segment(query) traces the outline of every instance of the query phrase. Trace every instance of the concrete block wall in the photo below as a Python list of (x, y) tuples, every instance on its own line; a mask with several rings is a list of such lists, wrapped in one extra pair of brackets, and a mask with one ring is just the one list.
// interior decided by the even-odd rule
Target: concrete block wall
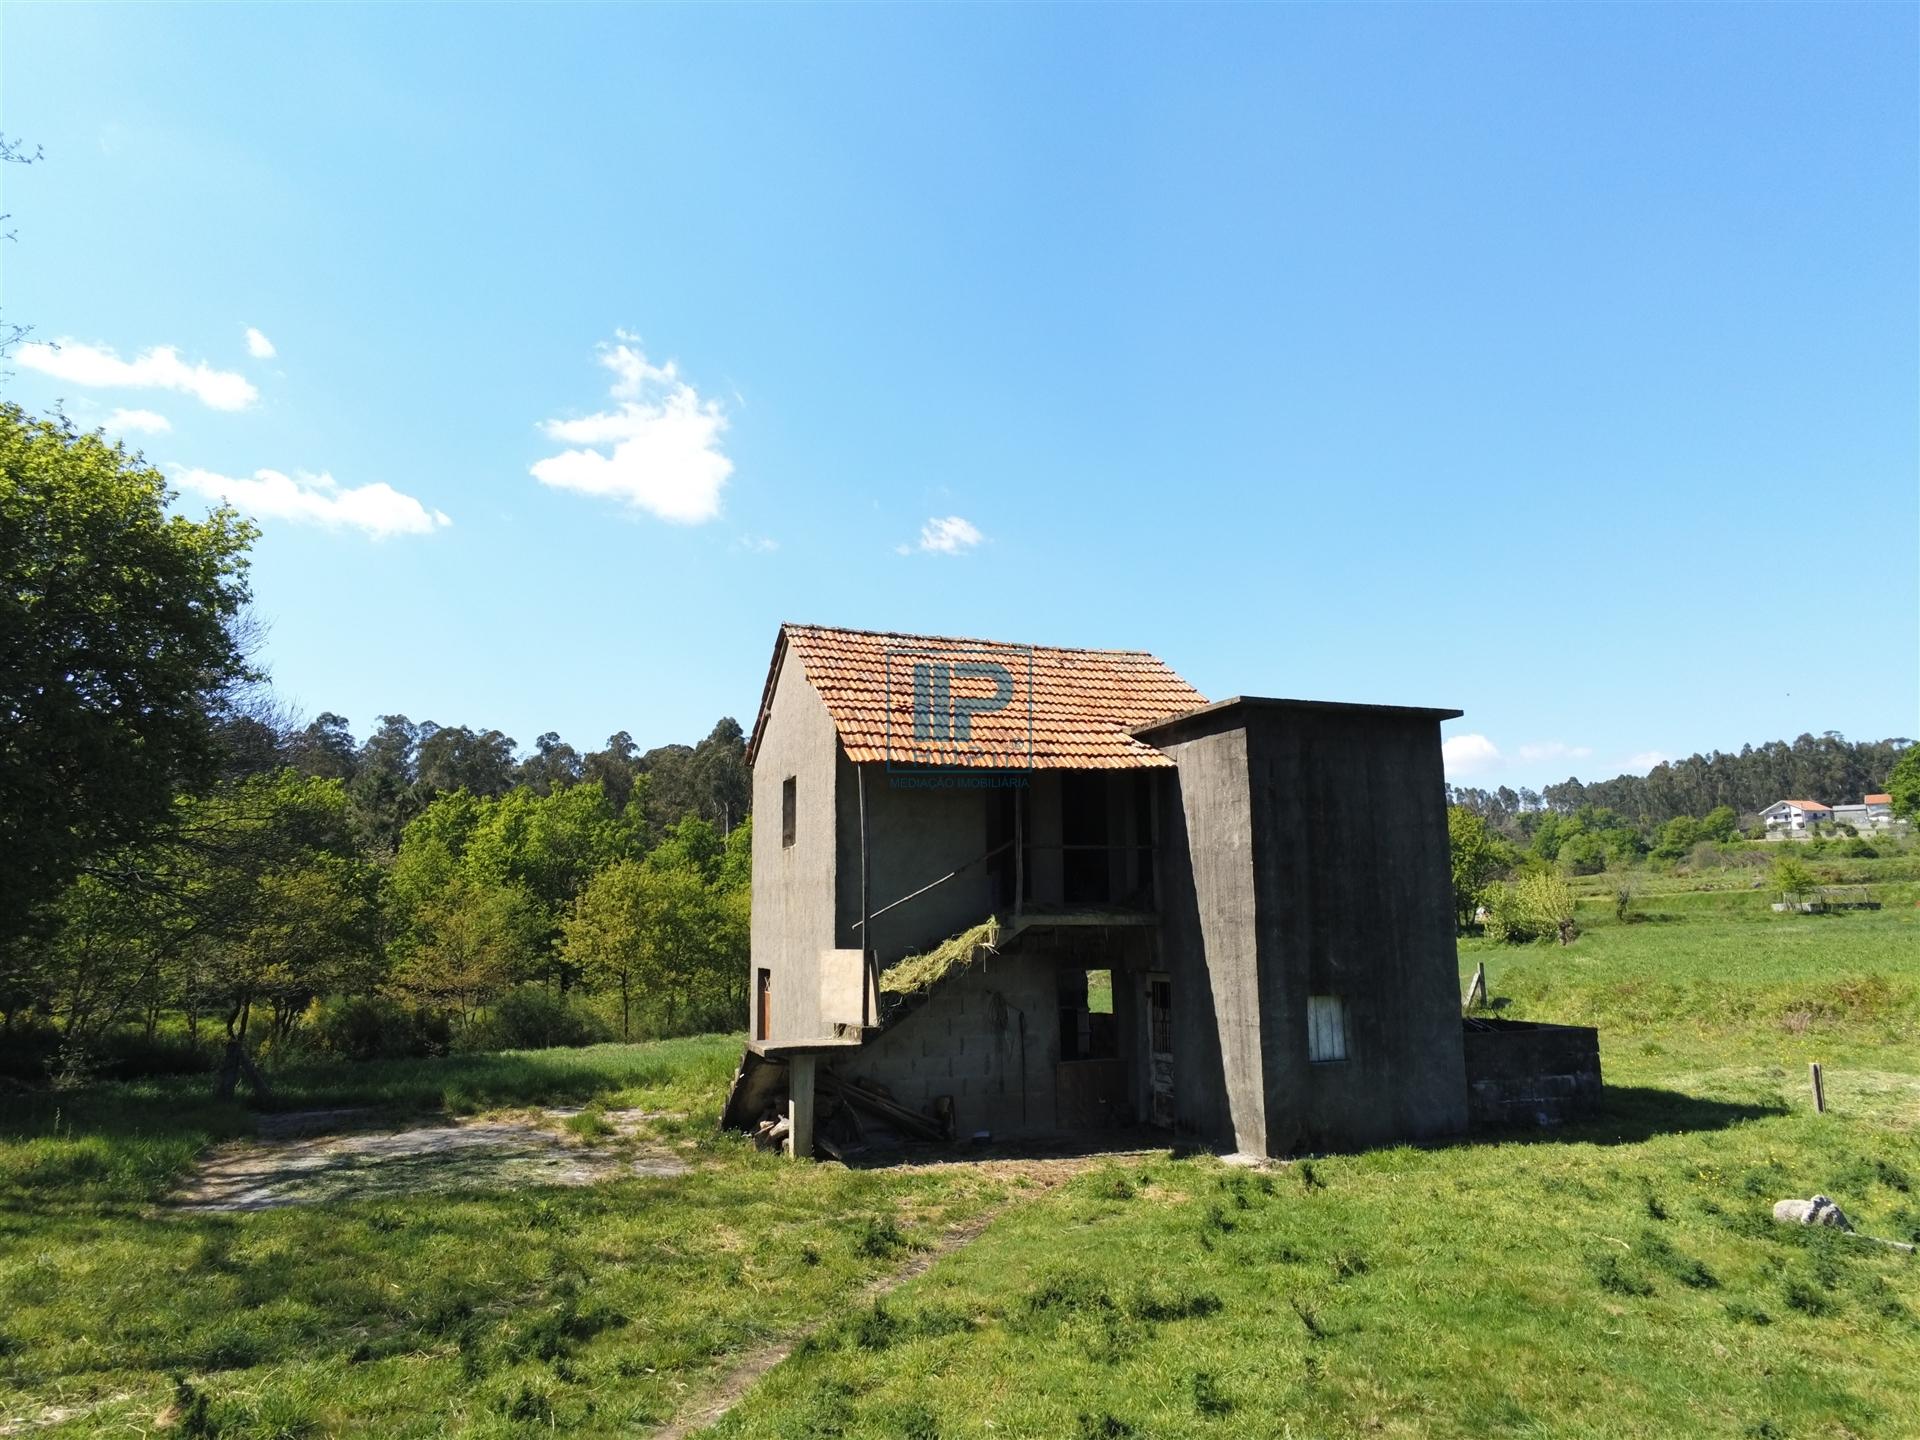
[(1470, 1119), (1476, 1127), (1556, 1125), (1590, 1112), (1601, 1102), (1602, 1082), (1597, 1030), (1587, 1027), (1476, 1019), (1467, 1023), (1463, 1038)]
[[(1053, 1129), (1055, 1065), (1059, 1058), (1056, 980), (1052, 961), (1006, 954), (987, 959), (946, 982), (916, 1010), (850, 1055), (835, 1058), (832, 1069), (844, 1079), (862, 1078), (884, 1085), (897, 1101), (917, 1111), (929, 1110), (935, 1097), (952, 1096), (957, 1133), (963, 1137), (985, 1129), (998, 1137)], [(1022, 1067), (1021, 1016), (1025, 1018), (1024, 1073)]]

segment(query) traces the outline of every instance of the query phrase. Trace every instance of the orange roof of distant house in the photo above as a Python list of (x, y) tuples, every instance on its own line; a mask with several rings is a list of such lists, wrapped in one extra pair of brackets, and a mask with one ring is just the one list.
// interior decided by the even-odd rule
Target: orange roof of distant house
[(1891, 805), (1891, 793), (1876, 793), (1866, 795), (1861, 803), (1869, 805)]
[(1818, 801), (1789, 799), (1777, 803), (1789, 805), (1805, 810), (1817, 810), (1826, 811), (1832, 808)]
[[(755, 754), (783, 660), (797, 658), (809, 683), (821, 695), (850, 760), (979, 769), (1117, 769), (1163, 767), (1172, 763), (1162, 752), (1129, 734), (1131, 729), (1206, 705), (1206, 698), (1155, 656), (1142, 651), (1078, 649), (788, 624), (781, 626), (748, 756)], [(1003, 667), (1012, 680), (1013, 695), (1001, 707), (972, 714), (970, 744), (952, 744), (914, 735), (914, 663), (957, 665), (983, 661)], [(990, 694), (996, 682), (960, 672), (951, 681), (956, 696)]]

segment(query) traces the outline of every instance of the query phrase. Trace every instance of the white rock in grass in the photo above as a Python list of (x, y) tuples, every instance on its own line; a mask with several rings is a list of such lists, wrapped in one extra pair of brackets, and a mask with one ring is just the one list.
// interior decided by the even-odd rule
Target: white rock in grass
[(1816, 1195), (1807, 1200), (1789, 1199), (1778, 1202), (1774, 1208), (1774, 1218), (1779, 1222), (1829, 1226), (1852, 1232), (1853, 1227), (1836, 1203), (1824, 1195)]

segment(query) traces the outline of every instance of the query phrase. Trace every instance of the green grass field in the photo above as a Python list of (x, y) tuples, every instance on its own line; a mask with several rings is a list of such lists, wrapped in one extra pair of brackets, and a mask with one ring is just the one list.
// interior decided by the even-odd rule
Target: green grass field
[[(1872, 1234), (1920, 1240), (1920, 924), (1911, 910), (1826, 917), (1775, 917), (1761, 905), (1728, 915), (1618, 925), (1598, 913), (1572, 948), (1462, 943), (1463, 977), (1484, 960), (1501, 1014), (1601, 1024), (1608, 1113), (1576, 1131), (1325, 1159), (1253, 1175), (1201, 1155), (1114, 1166), (997, 1221), (978, 1242), (824, 1337), (770, 1377), (715, 1432), (723, 1436), (1239, 1436), (1908, 1437), (1920, 1435), (1920, 1262), (1856, 1239), (1774, 1224), (1775, 1199), (1829, 1192)], [(1805, 1061), (1827, 1064), (1830, 1114), (1811, 1114)]]
[(740, 1047), (733, 1036), (296, 1072), (280, 1077), (281, 1105), (367, 1104), (470, 1112), (552, 1101), (589, 1101), (679, 1115), (648, 1126), (652, 1139), (691, 1145), (698, 1165), (686, 1176), (512, 1192), (445, 1193), (225, 1215), (171, 1213), (157, 1203), (201, 1147), (251, 1129), (244, 1113), (198, 1100), (205, 1083), (103, 1087), (7, 1108), (0, 1152), (0, 1422), (70, 1415), (32, 1435), (149, 1435), (164, 1412), (175, 1433), (242, 1436), (617, 1434), (663, 1419), (727, 1357), (831, 1312), (913, 1246), (1002, 1197), (996, 1185), (957, 1167), (936, 1177), (786, 1164), (716, 1134), (718, 1107)]
[[(1499, 1013), (1602, 1025), (1607, 1112), (1577, 1130), (1339, 1157), (1251, 1173), (1198, 1153), (1115, 1160), (1043, 1195), (965, 1166), (910, 1172), (783, 1164), (713, 1132), (734, 1038), (289, 1071), (276, 1077), (280, 1107), (353, 1104), (472, 1113), (571, 1101), (664, 1112), (646, 1132), (697, 1161), (689, 1175), (511, 1192), (459, 1191), (233, 1215), (180, 1214), (159, 1203), (198, 1151), (251, 1128), (246, 1111), (201, 1100), (203, 1079), (10, 1098), (0, 1113), (0, 1423), (31, 1421), (31, 1434), (237, 1436), (632, 1435), (703, 1393), (734, 1359), (778, 1337), (826, 1326), (714, 1429), (717, 1436), (1913, 1436), (1920, 1433), (1920, 1261), (1852, 1238), (1775, 1225), (1772, 1201), (1825, 1190), (1874, 1235), (1920, 1238), (1920, 917), (1911, 907), (1831, 917), (1774, 916), (1745, 895), (1745, 907), (1620, 925), (1596, 902), (1572, 948), (1462, 943), (1463, 972), (1485, 961)], [(980, 1237), (876, 1304), (861, 1292), (948, 1226), (1015, 1199)], [(1826, 1063), (1832, 1113), (1810, 1114), (1807, 1060)]]

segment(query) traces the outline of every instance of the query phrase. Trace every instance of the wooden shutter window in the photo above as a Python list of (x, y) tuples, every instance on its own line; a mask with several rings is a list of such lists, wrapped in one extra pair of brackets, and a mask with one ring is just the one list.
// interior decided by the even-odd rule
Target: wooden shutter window
[(1308, 1018), (1309, 1061), (1317, 1063), (1347, 1060), (1346, 1020), (1344, 1002), (1339, 996), (1309, 996)]

